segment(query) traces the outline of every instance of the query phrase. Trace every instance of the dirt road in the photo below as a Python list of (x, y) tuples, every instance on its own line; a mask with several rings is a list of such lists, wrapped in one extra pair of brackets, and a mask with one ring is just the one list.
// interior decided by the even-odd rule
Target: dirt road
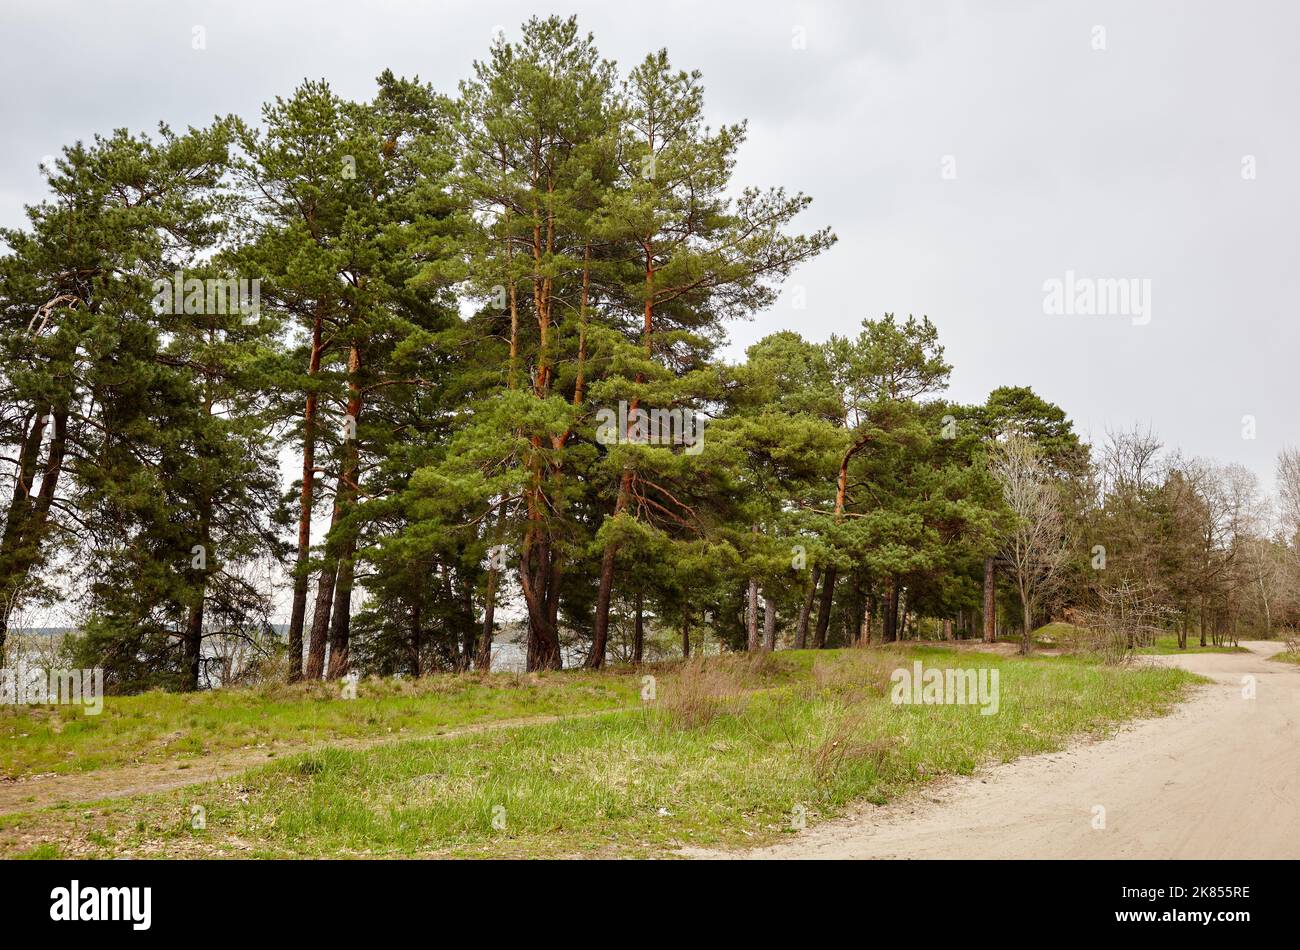
[[(1300, 847), (1300, 667), (1266, 659), (1283, 647), (1277, 642), (1249, 642), (1250, 654), (1199, 654), (1149, 658), (1153, 662), (1176, 665), (1214, 679), (1169, 716), (1130, 724), (1113, 738), (1075, 745), (1062, 752), (1025, 758), (972, 776), (957, 778), (890, 805), (867, 808), (851, 816), (814, 827), (785, 843), (751, 852), (694, 854), (714, 858), (1299, 858)], [(1243, 698), (1244, 677), (1254, 677), (1255, 699)], [(1101, 816), (1104, 807), (1104, 828), (1093, 827)]]

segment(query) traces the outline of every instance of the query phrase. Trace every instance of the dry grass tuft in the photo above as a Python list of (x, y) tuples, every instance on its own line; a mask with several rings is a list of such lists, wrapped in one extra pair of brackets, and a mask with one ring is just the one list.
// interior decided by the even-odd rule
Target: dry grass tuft
[(897, 657), (889, 653), (870, 650), (845, 651), (829, 657), (819, 657), (813, 661), (811, 681), (806, 690), (807, 695), (834, 695), (851, 704), (870, 697), (882, 695), (888, 690), (891, 672), (898, 664)]
[(756, 686), (767, 684), (782, 677), (788, 673), (788, 669), (781, 662), (776, 653), (762, 651), (754, 654), (744, 654), (734, 660), (742, 669), (743, 680), (746, 684)]
[(745, 683), (748, 665), (717, 658), (695, 657), (682, 663), (674, 675), (663, 680), (656, 704), (657, 722), (670, 728), (680, 730), (695, 729), (708, 725), (723, 715), (738, 715), (745, 707)]
[(810, 746), (807, 753), (810, 770), (816, 784), (823, 788), (833, 783), (845, 767), (866, 760), (879, 769), (896, 746), (898, 741), (889, 737), (868, 738), (869, 714), (863, 707), (848, 707), (837, 710), (829, 727), (821, 741)]

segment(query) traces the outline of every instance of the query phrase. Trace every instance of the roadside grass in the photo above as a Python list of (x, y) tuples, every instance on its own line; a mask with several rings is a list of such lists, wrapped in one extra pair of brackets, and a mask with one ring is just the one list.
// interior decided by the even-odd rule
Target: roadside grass
[(1300, 651), (1286, 651), (1280, 653), (1274, 654), (1270, 659), (1281, 662), (1296, 664), (1300, 664)]
[(158, 692), (105, 698), (102, 713), (88, 716), (78, 705), (0, 706), (0, 780), (50, 773), (85, 772), (149, 762), (177, 762), (179, 768), (213, 754), (249, 748), (266, 748), (273, 753), (330, 740), (435, 732), (479, 723), (522, 717), (583, 713), (630, 706), (639, 702), (640, 680), (627, 671), (599, 674), (576, 671), (562, 673), (465, 675), (443, 674), (417, 679), (366, 679), (359, 684), (356, 700), (343, 700), (339, 683), (314, 683), (181, 694)]
[(1247, 648), (1239, 646), (1223, 645), (1219, 646), (1209, 645), (1203, 647), (1199, 646), (1199, 640), (1193, 640), (1189, 634), (1187, 649), (1179, 649), (1177, 637), (1173, 635), (1157, 637), (1154, 645), (1137, 649), (1135, 652), (1145, 655), (1170, 655), (1200, 653), (1246, 653), (1250, 652)]
[[(1053, 649), (1057, 650), (1069, 645), (1079, 628), (1069, 623), (1055, 620), (1036, 629), (1031, 634), (1031, 645), (1033, 649)], [(1022, 641), (1021, 632), (1005, 632), (997, 638), (997, 642), (1010, 644), (1019, 649)]]
[[(1197, 640), (1189, 639), (1187, 649), (1179, 649), (1176, 635), (1171, 634), (1157, 637), (1155, 643), (1150, 646), (1136, 648), (1134, 652), (1141, 655), (1172, 655), (1192, 653), (1246, 653), (1250, 651), (1239, 646), (1219, 646), (1209, 645), (1200, 648)], [(1034, 633), (1035, 645), (1070, 649), (1077, 646), (1081, 640), (1086, 640), (1086, 629), (1064, 621), (1055, 621), (1038, 628)]]
[[(1119, 720), (1164, 713), (1198, 678), (1179, 669), (1151, 667), (1115, 668), (1073, 657), (1018, 658), (966, 653), (936, 647), (878, 648), (839, 651), (787, 651), (752, 661), (722, 658), (682, 665), (656, 681), (656, 699), (640, 709), (440, 740), (398, 742), (361, 750), (332, 749), (288, 756), (232, 779), (154, 795), (0, 817), (0, 856), (53, 847), (64, 857), (404, 857), (665, 856), (682, 846), (758, 845), (788, 834), (798, 815), (811, 825), (862, 799), (880, 804), (942, 775), (971, 773), (977, 766), (1059, 748), (1073, 736), (1107, 734)], [(1000, 675), (999, 712), (984, 716), (977, 705), (894, 705), (890, 700), (890, 672), (917, 659), (929, 666), (996, 669)], [(202, 807), (206, 827), (192, 828), (192, 808)]]

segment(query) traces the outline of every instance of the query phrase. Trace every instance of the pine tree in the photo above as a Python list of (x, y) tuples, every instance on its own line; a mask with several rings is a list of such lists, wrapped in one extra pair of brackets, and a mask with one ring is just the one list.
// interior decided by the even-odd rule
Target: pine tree
[[(325, 454), (335, 447), (333, 435), (343, 430), (341, 408), (344, 373), (338, 365), (338, 333), (345, 318), (340, 273), (346, 265), (346, 249), (340, 246), (352, 206), (367, 201), (366, 180), (356, 177), (357, 154), (366, 150), (347, 105), (322, 81), (304, 83), (287, 99), (279, 98), (262, 108), (262, 130), (240, 125), (239, 143), (243, 151), (235, 167), (244, 187), (246, 235), (239, 253), (246, 266), (264, 276), (264, 308), (296, 329), (275, 382), (285, 418), (299, 413), (302, 423), (292, 432), (301, 445), (302, 473), (298, 486), (299, 500), (297, 546), (288, 637), (291, 680), (303, 676), (303, 642), (310, 574), (312, 519), (323, 488), (316, 477), (326, 466)], [(332, 600), (333, 564), (320, 570), (320, 588), (326, 595), (318, 604), (308, 676), (317, 679), (323, 670), (328, 611)]]
[(379, 77), (379, 93), (372, 104), (341, 101), (322, 83), (307, 83), (288, 100), (278, 100), (264, 110), (265, 134), (244, 130), (245, 177), (256, 188), (260, 246), (250, 253), (268, 265), (276, 305), (302, 322), (308, 334), (307, 374), (288, 381), (303, 398), (303, 468), (293, 609), (290, 626), (291, 669), (302, 649), (318, 451), (324, 445), (330, 452), (335, 478), (333, 509), (321, 559), (305, 676), (337, 678), (347, 671), (354, 581), (365, 516), (363, 473), (371, 456), (382, 456), (394, 433), (379, 420), (371, 427), (368, 415), (381, 405), (409, 398), (409, 391), (429, 384), (422, 364), (411, 371), (412, 356), (451, 318), (447, 287), (458, 278), (455, 199), (446, 192), (445, 179), (450, 172), (450, 104), (417, 80), (401, 80), (387, 72)]
[[(834, 243), (828, 229), (806, 236), (785, 233), (790, 222), (810, 201), (807, 196), (747, 189), (733, 202), (728, 196), (736, 152), (744, 138), (744, 124), (725, 127), (714, 133), (704, 125), (700, 75), (673, 70), (663, 50), (636, 66), (623, 86), (624, 114), (620, 147), (621, 180), (601, 211), (603, 234), (628, 249), (621, 297), (632, 321), (613, 376), (599, 393), (611, 404), (627, 402), (629, 419), (639, 408), (692, 410), (707, 395), (712, 373), (698, 364), (719, 337), (726, 318), (743, 317), (774, 301), (778, 285), (794, 267)], [(607, 463), (617, 474), (613, 513), (600, 528), (601, 559), (592, 648), (586, 665), (599, 668), (604, 661), (617, 555), (641, 509), (653, 505), (666, 512), (680, 507), (654, 478), (653, 465), (665, 455), (634, 443), (611, 446)]]
[[(480, 503), (488, 509), (481, 523), (493, 549), (518, 551), (518, 579), (529, 617), (528, 668), (558, 668), (561, 664), (558, 624), (564, 562), (577, 547), (568, 501), (574, 489), (570, 447), (592, 377), (594, 320), (602, 287), (595, 275), (606, 252), (592, 219), (614, 170), (611, 160), (613, 66), (601, 59), (590, 36), (580, 35), (575, 19), (528, 20), (518, 43), (496, 42), (487, 61), (475, 64), (475, 78), (463, 85), (463, 185), (482, 223), (471, 257), (471, 289), (488, 303), (480, 319), (485, 329), (508, 340), (508, 355), (499, 392), (483, 395), (506, 408), (481, 406), (479, 441), (497, 449)], [(496, 603), (502, 557), (489, 566), (489, 611)], [(490, 637), (490, 621), (485, 621), (484, 638)]]
[[(143, 411), (131, 398), (167, 371), (159, 360), (163, 330), (153, 309), (153, 280), (171, 280), (216, 240), (220, 225), (213, 220), (214, 196), (226, 162), (226, 130), (220, 126), (179, 136), (161, 125), (156, 141), (122, 131), (68, 148), (48, 172), (53, 198), (28, 210), (30, 230), (2, 235), (13, 251), (4, 258), (2, 287), (7, 378), (6, 416), (19, 420), (19, 441), (23, 448), (0, 544), (0, 647), (11, 608), (30, 592), (34, 572), (50, 561), (49, 538), (72, 527), (90, 535), (117, 527), (94, 510), (95, 490), (115, 483), (124, 494), (140, 487), (135, 477), (157, 463), (157, 457), (129, 451)], [(76, 480), (76, 491), (68, 492), (68, 474)]]

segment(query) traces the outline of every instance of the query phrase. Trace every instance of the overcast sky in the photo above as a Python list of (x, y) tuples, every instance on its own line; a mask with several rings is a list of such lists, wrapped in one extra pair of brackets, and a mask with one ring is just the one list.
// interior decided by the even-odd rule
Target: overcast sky
[[(952, 397), (979, 402), (997, 385), (1026, 384), (1067, 410), (1084, 436), (1143, 422), (1188, 453), (1248, 464), (1269, 484), (1277, 450), (1300, 441), (1293, 377), (1297, 361), (1300, 242), (1300, 3), (1245, 2), (731, 3), (448, 3), (350, 0), (120, 3), (0, 0), (0, 129), (0, 224), (20, 225), (23, 206), (44, 196), (38, 162), (67, 143), (118, 127), (148, 131), (161, 119), (178, 128), (232, 112), (256, 119), (260, 103), (308, 78), (327, 78), (342, 96), (368, 97), (382, 68), (420, 77), (449, 93), (486, 51), (494, 28), (514, 37), (529, 14), (576, 13), (606, 56), (627, 67), (664, 46), (678, 67), (701, 70), (714, 123), (748, 118), (751, 132), (738, 166), (739, 183), (802, 189), (816, 199), (801, 223), (834, 226), (839, 245), (797, 273), (780, 303), (732, 329), (733, 353), (769, 332), (791, 327), (814, 339), (853, 332), (865, 316), (927, 314), (935, 321), (953, 365)], [(1044, 283), (1082, 277), (1150, 281), (1149, 315), (1047, 314)], [(1244, 416), (1254, 416), (1256, 438), (1243, 438)], [(793, 287), (802, 287), (807, 307), (795, 309)], [(194, 49), (195, 27), (202, 27), (206, 49)]]

